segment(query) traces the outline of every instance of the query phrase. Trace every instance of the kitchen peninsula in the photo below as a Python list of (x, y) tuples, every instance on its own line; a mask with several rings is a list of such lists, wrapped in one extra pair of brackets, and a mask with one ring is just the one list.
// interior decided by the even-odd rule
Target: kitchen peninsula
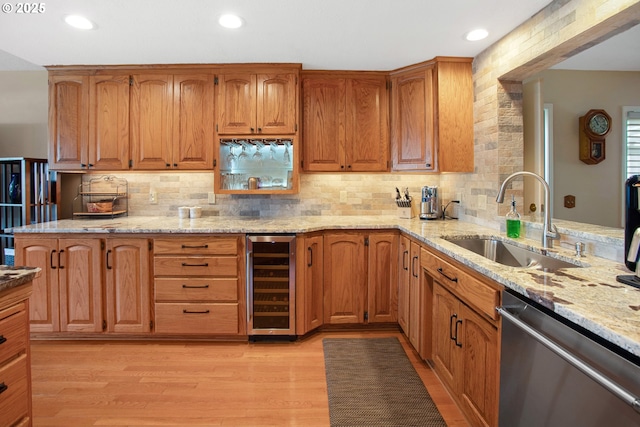
[[(616, 282), (616, 274), (629, 274), (622, 263), (588, 255), (577, 260), (583, 267), (552, 273), (503, 266), (459, 247), (443, 238), (445, 236), (496, 236), (500, 238), (500, 233), (493, 229), (459, 221), (422, 221), (415, 219), (401, 219), (391, 216), (303, 216), (292, 218), (259, 218), (244, 219), (221, 217), (205, 217), (197, 219), (182, 219), (170, 217), (140, 217), (136, 216), (109, 220), (65, 220), (22, 227), (14, 229), (18, 248), (26, 238), (63, 238), (79, 237), (99, 240), (112, 237), (142, 238), (179, 237), (184, 243), (197, 236), (216, 235), (243, 235), (247, 233), (294, 233), (300, 235), (328, 230), (394, 230), (419, 242), (423, 247), (435, 250), (472, 269), (494, 282), (535, 300), (561, 316), (633, 355), (640, 357), (640, 329), (638, 321), (640, 306), (640, 290)], [(556, 245), (557, 256), (575, 259), (575, 253)], [(517, 239), (521, 244), (538, 247), (537, 240)], [(18, 249), (15, 254), (19, 258), (25, 255)]]

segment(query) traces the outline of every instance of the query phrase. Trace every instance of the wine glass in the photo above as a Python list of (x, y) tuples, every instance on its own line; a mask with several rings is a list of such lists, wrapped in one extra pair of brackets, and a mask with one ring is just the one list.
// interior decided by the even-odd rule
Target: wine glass
[(269, 159), (273, 161), (275, 158), (277, 147), (277, 142), (275, 141), (273, 141), (269, 143), (270, 147), (269, 154)]
[(239, 142), (242, 147), (241, 153), (238, 156), (238, 160), (245, 160), (249, 158), (248, 153), (247, 155), (246, 150), (249, 145), (246, 141), (239, 141)]
[(234, 147), (236, 146), (234, 142), (235, 141), (228, 141), (224, 143), (227, 145), (229, 149), (229, 153), (226, 157), (226, 160), (228, 164), (230, 169), (232, 169), (234, 164), (238, 159), (236, 155), (233, 152)]
[(255, 146), (255, 152), (252, 157), (259, 164), (263, 163), (262, 162), (263, 156), (260, 150), (262, 150), (265, 146), (261, 141), (257, 140), (255, 141), (253, 141), (253, 142)]
[(283, 160), (284, 158), (284, 163), (287, 164), (287, 165), (291, 163), (291, 157), (289, 152), (289, 148), (291, 145), (291, 141), (286, 140), (284, 141), (285, 147), (284, 153)]

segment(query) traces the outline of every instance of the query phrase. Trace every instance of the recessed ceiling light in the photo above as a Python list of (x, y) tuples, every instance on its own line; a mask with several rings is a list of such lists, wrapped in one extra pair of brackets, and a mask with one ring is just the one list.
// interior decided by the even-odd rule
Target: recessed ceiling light
[(478, 41), (483, 39), (487, 37), (488, 35), (488, 31), (484, 29), (476, 29), (469, 32), (465, 35), (465, 39), (469, 41)]
[(93, 23), (88, 19), (82, 16), (78, 15), (69, 15), (64, 18), (66, 23), (71, 26), (78, 29), (89, 30), (95, 27)]
[(226, 28), (235, 29), (240, 27), (244, 24), (242, 20), (239, 16), (231, 14), (225, 14), (220, 17), (218, 21), (220, 25)]

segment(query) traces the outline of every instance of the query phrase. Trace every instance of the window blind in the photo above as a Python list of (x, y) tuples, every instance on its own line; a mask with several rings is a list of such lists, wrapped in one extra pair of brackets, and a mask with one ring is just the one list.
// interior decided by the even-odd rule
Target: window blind
[(626, 125), (627, 162), (627, 178), (633, 175), (640, 175), (640, 112), (634, 111), (627, 112)]

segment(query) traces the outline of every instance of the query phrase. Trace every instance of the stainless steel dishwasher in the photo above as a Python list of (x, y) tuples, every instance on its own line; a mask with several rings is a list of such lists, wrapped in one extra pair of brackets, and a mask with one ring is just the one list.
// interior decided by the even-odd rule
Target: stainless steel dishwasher
[(609, 348), (588, 336), (576, 326), (529, 300), (509, 291), (503, 291), (503, 306), (498, 308), (502, 318), (499, 426), (504, 427), (621, 427), (640, 426), (640, 367), (637, 357), (621, 349)]

